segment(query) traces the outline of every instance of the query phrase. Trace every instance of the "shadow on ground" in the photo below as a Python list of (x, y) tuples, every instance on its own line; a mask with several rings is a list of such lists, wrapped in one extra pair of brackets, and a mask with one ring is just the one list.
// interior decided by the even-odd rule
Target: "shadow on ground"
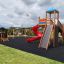
[(25, 40), (25, 38), (16, 38), (12, 39), (8, 40), (10, 41), (4, 42), (0, 42), (0, 44), (1, 44), (11, 47), (25, 51), (31, 53), (39, 55), (45, 57), (50, 58), (54, 60), (61, 61), (59, 62), (64, 62), (64, 46), (60, 46), (59, 48), (49, 48), (48, 51), (43, 50), (45, 49), (38, 48), (38, 44), (33, 43), (35, 42), (31, 43), (27, 43)]

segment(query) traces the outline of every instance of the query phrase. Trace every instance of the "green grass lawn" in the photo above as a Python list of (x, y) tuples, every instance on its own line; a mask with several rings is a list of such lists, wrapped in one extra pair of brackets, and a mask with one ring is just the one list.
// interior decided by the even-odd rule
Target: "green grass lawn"
[(36, 55), (32, 54), (19, 50), (5, 46), (0, 44), (0, 64), (64, 64), (64, 63), (59, 62), (54, 60), (43, 57)]

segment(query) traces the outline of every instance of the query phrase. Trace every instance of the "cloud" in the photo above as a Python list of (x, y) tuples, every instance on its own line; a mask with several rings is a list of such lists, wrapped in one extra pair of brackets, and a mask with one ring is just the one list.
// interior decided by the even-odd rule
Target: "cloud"
[(31, 5), (37, 2), (37, 0), (21, 0), (27, 5)]
[[(0, 22), (3, 22), (3, 24), (6, 23), (10, 24), (7, 22), (11, 22), (10, 23), (15, 25), (13, 26), (19, 26), (26, 27), (32, 26), (38, 23), (38, 18), (39, 16), (43, 18), (45, 17), (46, 10), (51, 7), (53, 7), (59, 10), (60, 14), (60, 19), (62, 19), (63, 21), (64, 16), (63, 12), (64, 14), (64, 0), (0, 0)], [(29, 23), (29, 26), (28, 25)]]
[(38, 5), (41, 6), (47, 6), (51, 4), (51, 0), (37, 0)]

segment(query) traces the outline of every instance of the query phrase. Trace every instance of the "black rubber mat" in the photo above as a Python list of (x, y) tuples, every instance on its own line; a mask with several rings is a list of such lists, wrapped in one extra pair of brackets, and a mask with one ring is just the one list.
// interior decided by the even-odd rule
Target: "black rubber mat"
[(38, 42), (35, 43), (35, 42), (30, 43), (26, 42), (26, 38), (20, 38), (22, 37), (18, 38), (13, 38), (15, 39), (11, 38), (10, 37), (9, 41), (4, 42), (0, 42), (0, 44), (1, 44), (14, 48), (18, 49), (31, 53), (39, 55), (45, 57), (55, 60), (62, 62), (64, 62), (64, 46), (61, 46), (57, 48), (49, 48), (46, 52), (44, 49), (40, 48), (38, 48)]

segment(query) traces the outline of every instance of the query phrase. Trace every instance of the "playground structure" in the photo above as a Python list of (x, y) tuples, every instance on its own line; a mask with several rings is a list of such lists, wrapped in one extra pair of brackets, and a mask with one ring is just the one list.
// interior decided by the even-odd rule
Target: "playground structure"
[[(60, 44), (58, 43), (58, 35), (59, 35), (59, 31), (61, 33), (62, 37), (64, 39), (64, 28), (63, 28), (63, 25), (60, 23), (60, 21), (59, 21), (59, 11), (55, 9), (54, 10), (48, 10), (48, 11), (46, 11), (46, 18), (45, 19), (42, 19), (39, 17), (39, 24), (38, 25), (36, 25), (36, 27), (38, 27), (38, 28), (35, 28), (35, 26), (32, 28), (33, 31), (37, 36), (34, 37), (33, 38), (29, 38), (27, 39), (28, 42), (32, 42), (36, 40), (40, 39), (40, 43), (39, 44), (38, 47), (40, 47), (40, 48), (45, 48), (47, 50), (49, 46), (50, 46), (52, 43), (53, 47), (57, 47)], [(37, 30), (39, 27), (42, 27), (43, 28), (43, 34), (41, 32), (37, 31)], [(40, 36), (39, 36), (40, 33)], [(38, 26), (40, 26), (38, 27)]]

